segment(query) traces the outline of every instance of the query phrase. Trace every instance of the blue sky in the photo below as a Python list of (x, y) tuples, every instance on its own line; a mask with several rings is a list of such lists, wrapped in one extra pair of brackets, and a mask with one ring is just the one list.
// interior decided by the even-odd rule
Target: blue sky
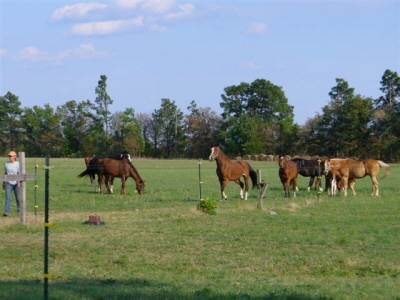
[(23, 107), (42, 106), (47, 102), (54, 108), (69, 101), (95, 100), (95, 88), (101, 75), (107, 75), (108, 93), (114, 101), (110, 111), (121, 111), (130, 106), (138, 113), (150, 113), (159, 108), (162, 98), (170, 98), (185, 114), (191, 101), (195, 100), (199, 107), (209, 107), (218, 112), (222, 112), (219, 104), (225, 87), (262, 78), (282, 87), (290, 105), (294, 106), (295, 122), (302, 125), (330, 101), (328, 93), (336, 84), (335, 78), (344, 78), (357, 94), (376, 98), (380, 96), (380, 80), (386, 68), (400, 73), (400, 0), (367, 1), (363, 0), (319, 1), (189, 1), (167, 0), (120, 0), (110, 1), (58, 0), (46, 1), (24, 0), (0, 0), (0, 95), (4, 95), (9, 91), (18, 95)]

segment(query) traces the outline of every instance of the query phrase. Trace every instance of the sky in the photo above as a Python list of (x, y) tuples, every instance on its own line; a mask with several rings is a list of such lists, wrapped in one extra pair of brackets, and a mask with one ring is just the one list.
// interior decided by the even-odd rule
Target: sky
[(294, 122), (303, 126), (309, 118), (315, 117), (330, 100), (329, 93), (336, 84), (336, 78), (342, 78), (362, 96), (377, 98), (382, 95), (380, 81), (386, 69), (400, 73), (400, 0), (383, 0), (379, 1), (351, 0), (232, 1), (124, 0), (50, 0), (46, 1), (26, 0), (0, 0), (0, 96), (10, 92), (18, 96), (22, 107), (43, 106), (48, 103), (54, 108), (71, 100), (95, 102), (95, 90), (101, 75), (107, 75), (107, 92), (113, 101), (111, 113), (133, 107), (136, 113), (152, 113), (161, 106), (161, 99), (169, 98), (185, 113), (192, 100), (196, 101), (198, 107), (208, 107), (222, 114), (220, 104), (224, 88), (244, 82), (250, 83), (257, 79), (265, 79), (282, 88), (290, 105), (294, 106)]

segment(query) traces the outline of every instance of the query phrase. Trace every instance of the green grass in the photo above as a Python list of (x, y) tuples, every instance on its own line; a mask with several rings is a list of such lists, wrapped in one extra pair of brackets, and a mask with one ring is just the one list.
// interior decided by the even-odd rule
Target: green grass
[[(231, 182), (226, 190), (228, 201), (218, 202), (217, 213), (212, 215), (196, 209), (199, 199), (198, 160), (134, 160), (134, 164), (146, 183), (146, 194), (141, 196), (136, 193), (132, 179), (127, 182), (127, 195), (119, 196), (120, 180), (116, 178), (113, 196), (94, 193), (87, 178), (77, 178), (78, 174), (85, 169), (83, 159), (50, 159), (50, 221), (56, 224), (50, 228), (50, 257), (49, 270), (55, 277), (49, 281), (49, 299), (325, 299), (400, 299), (399, 261), (400, 241), (399, 227), (400, 165), (393, 164), (390, 176), (379, 181), (381, 197), (371, 197), (371, 182), (369, 177), (356, 181), (357, 196), (335, 197), (305, 191), (309, 178), (299, 177), (300, 190), (296, 198), (285, 199), (276, 163), (250, 161), (253, 168), (262, 170), (264, 180), (270, 184), (261, 210), (257, 209), (257, 190), (252, 190), (248, 201), (239, 200), (239, 187)], [(0, 264), (0, 299), (43, 299), (43, 263), (44, 159), (39, 159), (37, 200), (39, 208), (35, 217), (34, 210), (34, 182), (27, 182), (28, 226), (21, 225), (15, 212), (10, 217), (0, 219)], [(215, 172), (215, 162), (202, 161), (202, 198), (220, 200), (219, 184)], [(105, 226), (82, 225), (91, 214), (99, 214)], [(34, 173), (34, 159), (27, 158), (27, 173)], [(15, 210), (15, 200), (11, 209)]]

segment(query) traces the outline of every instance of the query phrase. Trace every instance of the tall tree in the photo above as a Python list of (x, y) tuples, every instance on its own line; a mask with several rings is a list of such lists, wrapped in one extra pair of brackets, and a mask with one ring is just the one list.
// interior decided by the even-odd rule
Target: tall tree
[(126, 108), (124, 112), (116, 112), (113, 116), (112, 128), (114, 133), (113, 137), (115, 142), (114, 143), (114, 152), (120, 152), (126, 150), (130, 153), (136, 156), (140, 156), (144, 149), (144, 140), (141, 134), (141, 126), (139, 120), (136, 118), (134, 108)]
[[(111, 114), (109, 110), (109, 106), (113, 103), (113, 101), (107, 92), (107, 79), (106, 75), (101, 75), (99, 80), (98, 85), (95, 90), (97, 96), (95, 102), (97, 105), (95, 108), (99, 119), (97, 120), (103, 125), (103, 132), (100, 132), (99, 138), (102, 140), (104, 148), (103, 152), (109, 152), (109, 125), (111, 121)], [(101, 135), (104, 134), (104, 137)]]
[(152, 114), (154, 127), (155, 137), (154, 139), (155, 143), (155, 150), (161, 150), (160, 154), (164, 157), (170, 158), (171, 157), (178, 157), (178, 153), (181, 153), (184, 148), (184, 139), (185, 135), (183, 129), (183, 113), (179, 110), (174, 101), (171, 102), (169, 99), (163, 98), (161, 101), (161, 109), (155, 110)]
[(58, 157), (62, 155), (63, 143), (63, 139), (60, 126), (61, 116), (55, 112), (55, 111), (49, 104), (45, 104), (44, 107), (37, 106), (33, 106), (33, 108), (24, 108), (22, 118), (22, 122), (25, 129), (27, 138), (24, 142), (26, 151), (30, 153), (30, 155), (35, 156), (49, 155), (54, 157)]
[(79, 103), (74, 100), (71, 100), (62, 105), (57, 107), (57, 113), (61, 118), (61, 128), (64, 140), (63, 151), (63, 155), (72, 155), (81, 156), (85, 154), (93, 154), (97, 152), (97, 143), (95, 146), (91, 141), (91, 137), (92, 133), (90, 129), (93, 125), (94, 116), (91, 109), (93, 105), (89, 100), (80, 102)]
[[(281, 151), (281, 148), (286, 147), (281, 141), (289, 137), (293, 128), (293, 107), (288, 104), (288, 100), (285, 95), (281, 87), (275, 85), (264, 79), (258, 79), (250, 83), (242, 83), (237, 86), (229, 86), (224, 89), (225, 94), (221, 95), (222, 99), (220, 105), (224, 110), (222, 115), (224, 119), (224, 124), (221, 131), (222, 138), (225, 139), (225, 151), (232, 155), (237, 155), (250, 154), (256, 152), (260, 153)], [(275, 131), (273, 143), (265, 138), (270, 131)], [(273, 148), (268, 150), (269, 147)]]
[(217, 142), (219, 130), (222, 123), (222, 118), (214, 111), (209, 107), (203, 108), (198, 108), (196, 102), (192, 101), (188, 109), (190, 113), (185, 118), (185, 130), (187, 137), (187, 142), (186, 151), (189, 158), (207, 158), (210, 152), (210, 149), (215, 142)]
[(23, 131), (21, 127), (21, 119), (22, 109), (20, 108), (21, 104), (18, 97), (10, 92), (6, 92), (8, 93), (4, 96), (0, 97), (0, 146), (2, 151), (16, 150), (22, 150), (22, 145), (21, 140), (23, 135)]
[(393, 72), (387, 69), (382, 76), (380, 91), (381, 90), (384, 94), (375, 101), (374, 122), (373, 129), (374, 127), (376, 142), (376, 151), (378, 151), (378, 156), (381, 157), (394, 160), (400, 154), (400, 150), (398, 146), (400, 143), (400, 135), (398, 134), (399, 122), (399, 114), (400, 90), (400, 78), (397, 74), (397, 72)]

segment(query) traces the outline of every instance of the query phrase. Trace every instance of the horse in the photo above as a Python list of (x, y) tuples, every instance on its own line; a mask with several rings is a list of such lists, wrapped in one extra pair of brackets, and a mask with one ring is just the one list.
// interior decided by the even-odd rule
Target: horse
[[(86, 167), (88, 168), (91, 160), (92, 159), (89, 155), (85, 155), (84, 159)], [(91, 186), (93, 187), (95, 186), (95, 182), (94, 173), (92, 177), (92, 174), (89, 174)]]
[(296, 197), (296, 191), (298, 190), (297, 185), (297, 178), (299, 173), (298, 170), (297, 165), (294, 161), (286, 160), (284, 156), (280, 156), (279, 159), (278, 166), (279, 164), (279, 175), (281, 182), (282, 182), (285, 193), (285, 198), (289, 198), (290, 197), (289, 188), (290, 190), (290, 186), (292, 183), (294, 197)]
[(310, 177), (310, 178), (307, 190), (310, 191), (310, 190), (313, 185), (316, 176), (317, 180), (316, 181), (316, 189), (318, 185), (321, 191), (321, 182), (320, 178), (324, 175), (324, 166), (323, 161), (322, 161), (318, 159), (311, 160), (307, 160), (299, 158), (294, 158), (296, 159), (291, 160), (296, 163), (298, 171), (298, 173), (302, 176), (306, 177)]
[[(364, 178), (367, 175), (371, 177), (372, 185), (372, 191), (371, 196), (379, 196), (379, 186), (377, 178), (376, 178), (380, 171), (380, 167), (386, 168), (385, 173), (381, 179), (382, 179), (389, 175), (391, 170), (390, 166), (382, 161), (373, 159), (357, 160), (351, 159), (347, 159), (329, 158), (325, 160), (325, 175), (329, 172), (331, 173), (334, 181), (335, 181), (336, 177), (340, 175), (343, 185), (342, 189), (344, 193), (344, 196), (347, 196), (347, 190), (348, 184), (350, 179)], [(356, 191), (353, 191), (354, 196)]]
[[(233, 181), (241, 187), (240, 196), (242, 200), (247, 200), (248, 196), (249, 184), (249, 178), (251, 178), (253, 190), (257, 183), (257, 173), (252, 168), (249, 163), (240, 160), (234, 161), (230, 160), (224, 153), (219, 146), (215, 146), (211, 148), (211, 152), (209, 157), (210, 163), (215, 159), (217, 167), (216, 172), (220, 183), (221, 197), (221, 201), (229, 199), (228, 198), (224, 191), (225, 188), (230, 181)], [(242, 176), (244, 179), (244, 183), (240, 180)], [(243, 196), (243, 187), (245, 189), (245, 193)]]
[[(91, 169), (96, 169), (95, 165), (96, 165), (98, 159), (103, 158), (105, 157), (100, 156), (96, 156), (95, 154), (92, 158), (88, 155), (84, 155), (86, 156), (84, 158), (87, 169), (90, 169), (89, 175), (92, 188), (93, 187), (95, 187), (95, 172)], [(111, 156), (106, 156), (106, 158), (109, 158), (117, 160), (124, 159), (129, 160), (131, 163), (131, 158), (126, 149), (125, 151), (124, 151), (117, 155)], [(113, 193), (113, 184), (114, 178), (110, 177), (106, 178), (106, 182), (107, 186), (109, 181), (110, 185), (109, 189), (111, 190), (111, 193)]]
[(91, 173), (96, 173), (98, 176), (98, 182), (100, 187), (99, 192), (104, 193), (102, 188), (105, 180), (108, 193), (112, 193), (108, 184), (110, 178), (114, 179), (116, 177), (122, 178), (121, 179), (122, 184), (120, 194), (122, 195), (126, 194), (126, 182), (127, 178), (132, 177), (136, 184), (136, 188), (137, 192), (141, 195), (145, 194), (145, 181), (141, 179), (140, 175), (136, 169), (130, 161), (123, 159), (117, 160), (109, 158), (97, 158), (91, 161), (90, 167), (77, 176), (82, 177), (89, 175)]
[[(337, 190), (342, 190), (343, 188), (343, 182), (340, 176), (340, 174), (336, 174), (335, 176), (335, 180), (333, 180), (333, 177), (331, 171), (324, 175), (326, 179), (325, 192), (328, 192), (328, 195), (333, 196), (337, 194)], [(348, 183), (348, 188), (350, 188), (351, 189), (354, 196), (356, 195), (356, 192), (354, 187), (355, 185), (356, 178), (349, 178)]]

